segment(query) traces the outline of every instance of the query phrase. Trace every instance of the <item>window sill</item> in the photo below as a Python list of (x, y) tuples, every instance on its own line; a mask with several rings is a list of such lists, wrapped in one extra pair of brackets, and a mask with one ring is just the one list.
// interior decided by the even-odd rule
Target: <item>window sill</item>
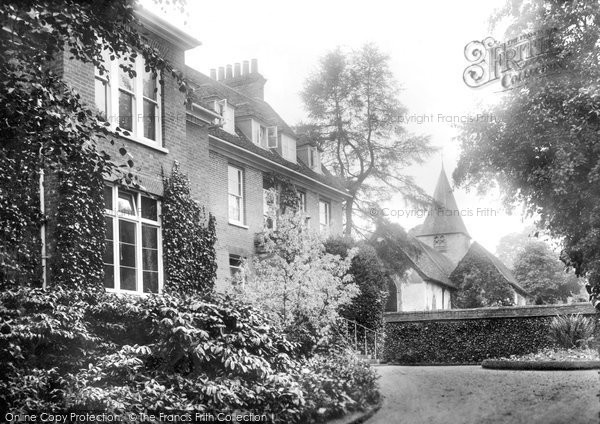
[(245, 229), (249, 229), (249, 226), (243, 224), (238, 222), (230, 221), (228, 223), (233, 226)]
[(123, 134), (120, 134), (115, 132), (115, 134), (129, 140), (142, 145), (166, 154), (169, 153), (169, 150), (161, 146), (160, 146), (156, 143), (144, 140), (144, 139), (137, 137), (133, 135), (127, 136)]
[(142, 292), (123, 290), (119, 290), (107, 288), (105, 288), (105, 292), (107, 293), (114, 294), (119, 296), (123, 296), (142, 297), (146, 296), (162, 294), (162, 290), (157, 293), (146, 292)]
[[(132, 134), (130, 135), (126, 135), (121, 132), (117, 132), (114, 124), (109, 125), (111, 126), (107, 126), (107, 129), (114, 135), (134, 142), (145, 146), (163, 153), (169, 153), (169, 150), (158, 143), (141, 137), (138, 137)], [(122, 131), (126, 131), (130, 133), (132, 132), (128, 130), (120, 130)], [(101, 126), (104, 123), (100, 121)]]

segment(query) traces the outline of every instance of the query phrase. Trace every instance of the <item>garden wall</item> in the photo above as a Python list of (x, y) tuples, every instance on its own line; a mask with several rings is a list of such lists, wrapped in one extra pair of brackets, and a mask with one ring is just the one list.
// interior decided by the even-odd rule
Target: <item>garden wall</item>
[[(552, 345), (547, 335), (550, 321), (558, 314), (579, 314), (599, 319), (590, 303), (575, 303), (577, 304), (464, 309), (432, 311), (385, 313), (385, 329), (384, 360), (392, 363), (415, 364), (453, 364), (480, 363), (483, 359), (531, 353)], [(596, 325), (596, 341), (600, 333), (600, 325)]]

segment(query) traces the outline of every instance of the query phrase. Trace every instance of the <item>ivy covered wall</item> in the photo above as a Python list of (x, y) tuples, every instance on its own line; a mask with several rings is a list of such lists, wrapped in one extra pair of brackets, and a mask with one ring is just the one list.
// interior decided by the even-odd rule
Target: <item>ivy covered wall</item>
[[(483, 360), (487, 359), (532, 353), (553, 345), (549, 335), (549, 325), (553, 317), (559, 314), (581, 314), (597, 320), (592, 306), (587, 303), (574, 304), (487, 308), (386, 314), (384, 357), (389, 362), (408, 364), (458, 364), (479, 363)], [(596, 336), (600, 335), (600, 326), (596, 326)]]
[(5, 139), (3, 147), (0, 151), (0, 288), (4, 289), (24, 285), (41, 286), (41, 255), (40, 230), (43, 220), (40, 209), (39, 200), (39, 169), (35, 164), (40, 160), (34, 146)]
[(84, 152), (73, 152), (66, 165), (57, 172), (58, 193), (56, 209), (53, 246), (54, 244), (51, 272), (51, 283), (71, 288), (89, 288), (103, 291), (103, 257), (105, 238), (105, 229), (103, 192), (104, 182), (95, 162), (88, 157)]
[(179, 167), (175, 163), (170, 176), (164, 176), (164, 195), (162, 207), (163, 240), (166, 277), (164, 288), (166, 292), (190, 293), (203, 293), (207, 294), (213, 291), (217, 271), (215, 245), (216, 239), (215, 218), (193, 200), (190, 194), (190, 182), (186, 175), (180, 172)]

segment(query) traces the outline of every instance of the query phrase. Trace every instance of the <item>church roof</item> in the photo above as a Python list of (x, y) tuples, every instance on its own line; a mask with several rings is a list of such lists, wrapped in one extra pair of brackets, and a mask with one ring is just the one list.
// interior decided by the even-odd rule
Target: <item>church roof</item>
[(519, 285), (514, 275), (508, 267), (498, 258), (477, 242), (473, 242), (464, 258), (474, 255), (486, 258), (496, 269), (515, 291), (522, 295), (526, 296), (530, 294)]
[(420, 252), (417, 254), (407, 254), (416, 272), (425, 280), (430, 280), (452, 288), (457, 288), (450, 280), (449, 277), (455, 267), (453, 263), (444, 255), (416, 238), (412, 238), (412, 241)]
[(444, 234), (461, 233), (470, 237), (463, 221), (446, 174), (443, 166), (433, 196), (434, 202), (432, 210), (428, 213), (424, 223), (416, 232), (415, 235), (420, 236), (429, 235)]

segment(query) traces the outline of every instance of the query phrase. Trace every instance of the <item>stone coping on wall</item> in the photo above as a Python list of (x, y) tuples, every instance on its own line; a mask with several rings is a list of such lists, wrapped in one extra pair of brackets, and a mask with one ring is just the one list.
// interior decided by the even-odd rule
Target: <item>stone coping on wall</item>
[(465, 309), (456, 309), (406, 312), (385, 312), (384, 319), (385, 323), (400, 322), (460, 320), (500, 318), (538, 317), (553, 316), (560, 314), (571, 314), (594, 315), (596, 312), (595, 308), (588, 302), (583, 302), (579, 303), (554, 305), (535, 305), (504, 307), (496, 307)]

